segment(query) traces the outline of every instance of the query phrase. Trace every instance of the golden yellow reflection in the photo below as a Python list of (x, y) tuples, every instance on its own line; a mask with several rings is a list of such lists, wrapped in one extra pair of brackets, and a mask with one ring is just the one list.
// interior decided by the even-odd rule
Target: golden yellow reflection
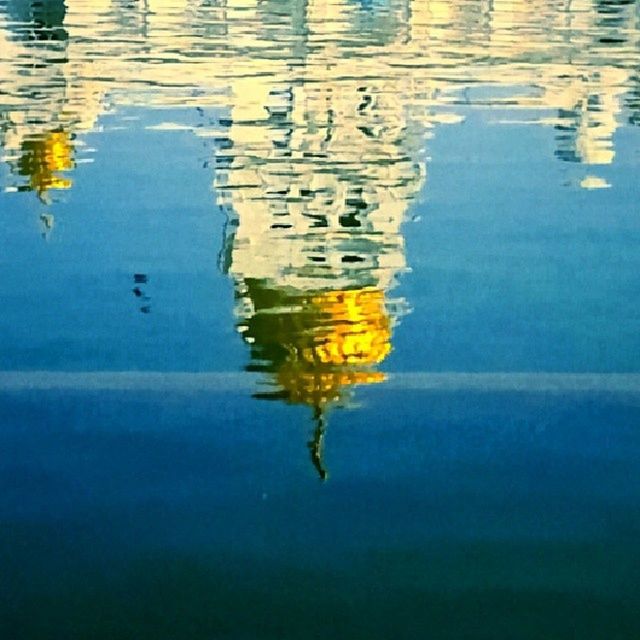
[(309, 444), (313, 463), (323, 480), (327, 475), (322, 458), (322, 441), (325, 429), (326, 413), (331, 405), (343, 403), (352, 386), (382, 382), (385, 378), (384, 374), (375, 370), (375, 366), (384, 360), (391, 348), (391, 321), (386, 305), (384, 292), (373, 288), (317, 291), (303, 294), (275, 288), (266, 288), (259, 282), (253, 281), (248, 283), (246, 294), (252, 302), (251, 314), (240, 319), (240, 330), (245, 341), (250, 345), (252, 361), (249, 368), (267, 372), (273, 389), (256, 395), (264, 398), (281, 399), (293, 404), (301, 404), (310, 407), (315, 424), (313, 439)]
[(255, 283), (255, 312), (248, 318), (244, 318), (241, 328), (244, 339), (251, 345), (255, 367), (273, 373), (276, 382), (288, 401), (320, 408), (340, 399), (344, 388), (352, 385), (378, 382), (384, 379), (384, 375), (371, 369), (383, 360), (391, 349), (391, 329), (383, 292), (371, 289), (317, 292), (307, 295), (292, 295), (274, 290), (266, 290)]
[(19, 162), (19, 173), (29, 178), (29, 187), (38, 194), (39, 198), (44, 199), (48, 191), (52, 189), (67, 189), (71, 187), (73, 181), (61, 174), (72, 169), (74, 165), (73, 158), (73, 147), (71, 139), (68, 133), (64, 131), (54, 131), (34, 139), (25, 140), (22, 145), (22, 152)]
[(384, 308), (384, 294), (380, 291), (367, 289), (355, 290), (320, 292), (310, 297), (309, 303), (312, 308), (317, 310), (320, 317), (326, 318), (327, 325), (319, 329), (313, 340), (313, 344), (300, 350), (303, 359), (310, 363), (320, 363), (338, 366), (343, 365), (363, 365), (379, 363), (388, 354), (390, 335), (389, 320)]

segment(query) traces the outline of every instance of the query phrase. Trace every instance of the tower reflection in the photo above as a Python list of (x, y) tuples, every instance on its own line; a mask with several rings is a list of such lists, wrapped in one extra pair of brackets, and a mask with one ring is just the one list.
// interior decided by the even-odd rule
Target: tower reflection
[[(423, 146), (425, 135), (406, 104), (405, 79), (387, 75), (371, 61), (367, 81), (356, 80), (348, 71), (349, 59), (332, 58), (331, 45), (308, 48), (303, 64), (261, 84), (255, 79), (249, 90), (243, 78), (231, 86), (237, 100), (221, 137), (215, 183), (218, 202), (227, 212), (228, 220), (223, 265), (235, 284), (237, 327), (251, 352), (247, 370), (264, 372), (266, 387), (255, 396), (308, 406), (314, 423), (309, 447), (312, 462), (322, 480), (328, 477), (321, 452), (329, 408), (348, 405), (354, 386), (383, 382), (385, 375), (377, 369), (391, 351), (393, 327), (406, 304), (391, 295), (398, 276), (405, 268), (404, 245), (401, 226), (408, 206), (424, 182)], [(317, 41), (330, 43), (344, 6), (315, 1), (306, 6)], [(370, 21), (372, 32), (360, 34), (364, 40), (382, 38), (380, 23)], [(393, 42), (393, 31), (382, 40)]]
[(71, 187), (73, 181), (65, 174), (74, 167), (73, 135), (69, 131), (64, 113), (67, 85), (65, 71), (69, 35), (64, 26), (66, 7), (63, 0), (8, 0), (7, 11), (11, 26), (11, 36), (6, 42), (14, 51), (9, 95), (18, 102), (18, 109), (5, 112), (0, 117), (0, 132), (7, 159), (17, 175), (27, 179), (18, 186), (18, 191), (33, 191), (45, 203), (49, 202), (51, 190), (64, 190)]

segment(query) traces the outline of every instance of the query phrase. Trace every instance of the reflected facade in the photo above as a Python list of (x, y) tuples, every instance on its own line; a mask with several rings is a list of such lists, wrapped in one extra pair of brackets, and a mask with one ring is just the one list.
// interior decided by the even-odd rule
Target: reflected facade
[[(219, 204), (227, 213), (226, 242), (222, 253), (223, 269), (231, 275), (235, 286), (238, 329), (251, 350), (250, 370), (268, 372), (271, 389), (257, 395), (310, 406), (317, 426), (310, 446), (314, 463), (322, 479), (326, 476), (320, 453), (326, 410), (333, 404), (344, 404), (353, 385), (375, 383), (385, 378), (376, 368), (391, 350), (391, 332), (405, 303), (390, 296), (397, 277), (405, 268), (404, 246), (401, 226), (409, 204), (425, 183), (421, 123), (404, 110), (401, 84), (382, 79), (339, 81), (344, 68), (320, 75), (322, 51), (317, 53), (309, 53), (293, 77), (284, 76), (277, 91), (266, 86), (253, 90), (251, 104), (242, 103), (243, 81), (232, 88), (236, 101), (227, 127), (219, 139), (225, 149), (216, 168), (215, 189)], [(257, 120), (260, 106), (266, 118)]]
[[(58, 133), (69, 139), (95, 128), (101, 114), (124, 105), (218, 107), (240, 112), (257, 127), (279, 128), (275, 120), (284, 118), (285, 102), (296, 95), (293, 141), (277, 140), (277, 144), (295, 144), (295, 134), (305, 117), (319, 117), (306, 123), (315, 131), (329, 125), (329, 119), (346, 119), (365, 136), (393, 138), (402, 126), (418, 125), (402, 133), (416, 145), (439, 124), (460, 122), (465, 105), (509, 106), (512, 110), (521, 109), (532, 123), (555, 127), (558, 159), (595, 165), (612, 163), (615, 153), (614, 135), (621, 121), (637, 122), (638, 51), (640, 44), (637, 2), (589, 0), (490, 1), (460, 0), (455, 2), (396, 0), (356, 4), (343, 1), (275, 2), (163, 0), (128, 2), (113, 0), (1, 0), (0, 5), (0, 73), (3, 80), (0, 114), (3, 155), (12, 165), (17, 184), (37, 190), (38, 180), (62, 187), (61, 180), (25, 176), (24, 171), (46, 174), (52, 164), (68, 172), (72, 160), (62, 158)], [(361, 109), (353, 116), (338, 110), (353, 103)], [(252, 136), (250, 124), (245, 122), (242, 135)], [(29, 160), (39, 154), (49, 161)]]

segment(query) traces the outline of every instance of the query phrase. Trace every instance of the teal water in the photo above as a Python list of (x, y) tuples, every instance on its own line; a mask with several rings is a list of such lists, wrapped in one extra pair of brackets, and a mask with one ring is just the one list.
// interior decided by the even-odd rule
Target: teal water
[(11, 639), (155, 638), (396, 638), (545, 639), (638, 637), (639, 423), (640, 377), (639, 59), (640, 17), (637, 2), (588, 0), (487, 3), (483, 0), (224, 2), (185, 0), (0, 0), (0, 478), (0, 637)]

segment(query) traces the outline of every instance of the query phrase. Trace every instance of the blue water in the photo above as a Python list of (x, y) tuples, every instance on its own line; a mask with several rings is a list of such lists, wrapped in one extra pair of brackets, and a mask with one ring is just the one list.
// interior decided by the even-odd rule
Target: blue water
[[(604, 175), (615, 174), (615, 188), (585, 191), (577, 185), (585, 170), (579, 165), (560, 165), (552, 159), (553, 131), (528, 125), (490, 125), (486, 115), (471, 112), (464, 124), (439, 130), (431, 141), (427, 180), (402, 226), (410, 272), (402, 275), (394, 294), (406, 298), (412, 309), (393, 333), (393, 351), (382, 367), (391, 371), (500, 371), (631, 372), (638, 371), (640, 300), (638, 293), (640, 226), (637, 177), (640, 131), (631, 128), (618, 137), (616, 166), (599, 170)], [(190, 125), (198, 116), (191, 110), (153, 112), (136, 109), (103, 118), (104, 131), (86, 136), (96, 160), (74, 169), (74, 186), (63, 203), (54, 231), (44, 242), (38, 230), (39, 203), (29, 194), (3, 194), (2, 233), (9, 241), (2, 256), (4, 312), (0, 321), (4, 338), (0, 353), (0, 370), (101, 370), (236, 371), (246, 362), (246, 352), (234, 329), (232, 286), (217, 266), (226, 216), (213, 205), (211, 166), (202, 166), (211, 152), (189, 132), (147, 130), (167, 120)], [(138, 313), (142, 305), (132, 293), (134, 273), (147, 274), (150, 314)]]
[(639, 637), (640, 429), (640, 142), (637, 62), (640, 45), (638, 3), (593, 0), (490, 3), (479, 0), (253, 2), (0, 0), (0, 636), (1, 640), (408, 638), (491, 640), (635, 639)]
[(582, 394), (395, 392), (363, 391), (364, 409), (342, 412), (328, 427), (325, 457), (330, 476), (319, 485), (305, 451), (307, 416), (275, 403), (247, 402), (245, 393), (35, 392), (2, 393), (2, 552), (5, 637), (190, 637), (317, 637), (333, 633), (350, 637), (521, 638), (633, 637), (637, 632), (637, 585), (640, 568), (634, 548), (638, 532), (638, 395)]

